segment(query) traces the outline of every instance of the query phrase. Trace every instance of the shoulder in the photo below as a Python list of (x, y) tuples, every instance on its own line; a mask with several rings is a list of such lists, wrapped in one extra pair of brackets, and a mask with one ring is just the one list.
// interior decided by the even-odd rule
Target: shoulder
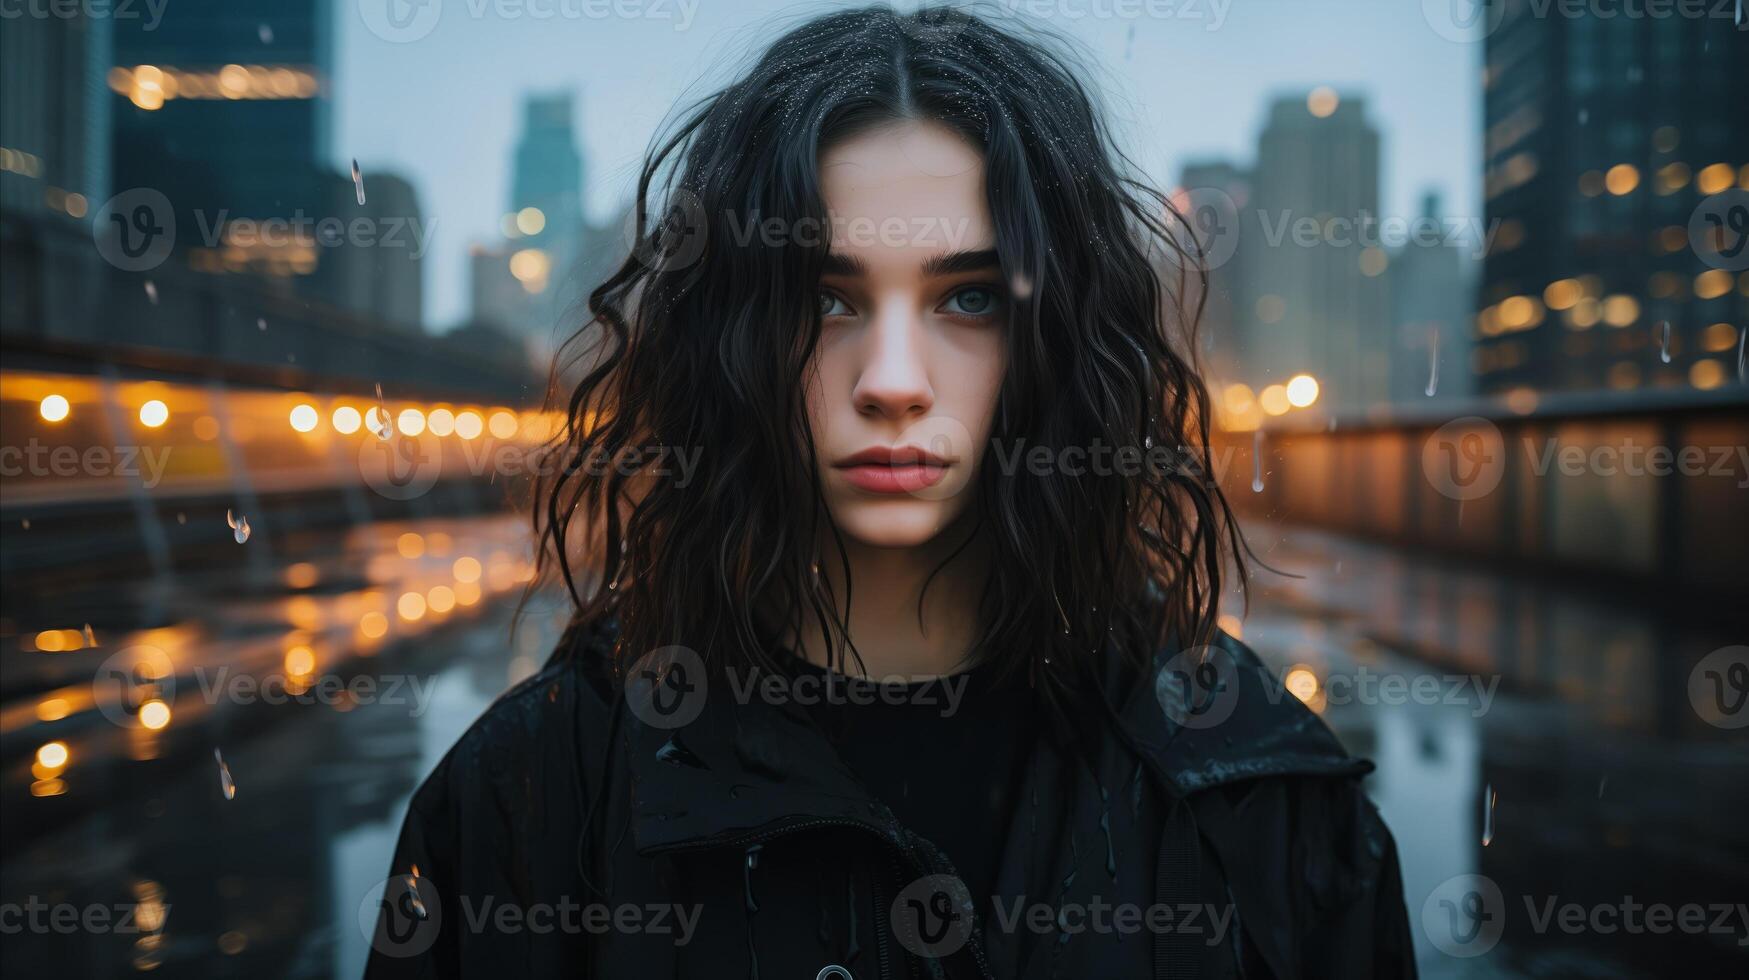
[(1363, 776), (1373, 768), (1370, 762), (1351, 756), (1321, 719), (1296, 697), (1273, 671), (1246, 645), (1223, 631), (1208, 645), (1164, 650), (1157, 654), (1144, 691), (1135, 692), (1132, 715), (1154, 729), (1161, 762), (1182, 792), (1191, 793), (1216, 786), (1270, 776)]
[(603, 658), (598, 658), (594, 635), (575, 643), (569, 635), (542, 669), (505, 691), (464, 732), (415, 793), (409, 814), (441, 819), (460, 806), (473, 806), (483, 799), (497, 798), (503, 804), (526, 805), (535, 801), (522, 799), (537, 786), (569, 786), (581, 779), (587, 788), (601, 768), (614, 701)]

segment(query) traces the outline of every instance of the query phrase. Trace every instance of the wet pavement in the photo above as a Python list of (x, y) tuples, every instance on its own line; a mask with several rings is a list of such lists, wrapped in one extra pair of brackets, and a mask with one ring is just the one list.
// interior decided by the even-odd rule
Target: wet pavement
[[(73, 594), (13, 627), (0, 725), (6, 846), (0, 896), (27, 915), (25, 932), (0, 945), (5, 974), (357, 977), (366, 955), (365, 930), (410, 791), (492, 698), (543, 660), (556, 635), (558, 606), (537, 600), (512, 638), (510, 623), (527, 570), (521, 520), (498, 516), (371, 525), (279, 550), (267, 571), (218, 570), (179, 577), (174, 594), (127, 599), (155, 610), (137, 630), (94, 625), (89, 648), (77, 610), (94, 606)], [(1624, 904), (1713, 905), (1744, 900), (1749, 875), (1749, 755), (1743, 736), (1708, 723), (1689, 703), (1688, 678), (1705, 654), (1743, 639), (1700, 623), (1669, 624), (1650, 611), (1324, 535), (1256, 529), (1252, 541), (1268, 563), (1298, 579), (1263, 573), (1239, 632), (1283, 673), (1285, 689), (1318, 709), (1352, 750), (1378, 762), (1368, 787), (1399, 841), (1412, 929), (1425, 976), (1656, 977), (1745, 975), (1744, 928), (1633, 934), (1597, 927)], [(156, 646), (171, 664), (169, 674), (113, 671), (120, 650)], [(157, 731), (111, 724), (104, 708), (122, 704), (137, 721), (158, 698), (169, 716)], [(275, 696), (216, 677), (221, 667), (257, 678), (295, 678)], [(107, 701), (103, 677), (119, 685)]]

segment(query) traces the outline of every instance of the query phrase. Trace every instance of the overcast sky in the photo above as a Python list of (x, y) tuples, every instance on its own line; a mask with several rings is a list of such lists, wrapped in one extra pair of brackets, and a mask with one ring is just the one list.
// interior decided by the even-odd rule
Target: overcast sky
[[(587, 196), (591, 216), (604, 220), (628, 196), (647, 142), (680, 97), (706, 93), (784, 26), (840, 4), (786, 0), (425, 0), (409, 20), (385, 21), (386, 0), (335, 0), (338, 21), (334, 161), (343, 172), (355, 157), (366, 174), (393, 169), (414, 181), (433, 237), (426, 263), (427, 319), (445, 329), (468, 313), (465, 252), (470, 241), (493, 239), (507, 200), (522, 95), (530, 90), (575, 89)], [(998, 0), (1078, 39), (1099, 63), (1099, 84), (1135, 158), (1165, 187), (1185, 160), (1221, 155), (1249, 163), (1269, 97), (1322, 84), (1365, 96), (1370, 117), (1383, 134), (1383, 201), (1387, 215), (1413, 215), (1426, 188), (1442, 191), (1447, 215), (1479, 218), (1480, 43), (1450, 40), (1423, 10), (1440, 6), (1407, 0)]]

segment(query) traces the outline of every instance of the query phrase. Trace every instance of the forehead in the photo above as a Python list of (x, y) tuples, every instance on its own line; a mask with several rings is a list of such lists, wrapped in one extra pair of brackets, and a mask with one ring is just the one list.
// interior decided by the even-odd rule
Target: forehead
[(907, 121), (870, 130), (829, 148), (820, 157), (822, 190), (835, 232), (831, 251), (871, 258), (875, 252), (896, 250), (922, 257), (963, 249), (989, 247), (995, 239), (985, 200), (984, 163), (976, 147), (940, 123)]

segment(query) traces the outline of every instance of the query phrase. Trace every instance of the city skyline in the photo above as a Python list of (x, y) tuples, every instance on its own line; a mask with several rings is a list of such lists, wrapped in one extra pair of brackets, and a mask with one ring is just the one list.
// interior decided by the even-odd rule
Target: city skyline
[[(401, 44), (385, 39), (360, 15), (367, 3), (337, 5), (333, 165), (343, 168), (356, 157), (365, 171), (392, 170), (412, 180), (434, 225), (426, 288), (427, 329), (442, 330), (467, 320), (471, 302), (467, 279), (469, 244), (494, 238), (509, 198), (523, 98), (535, 91), (573, 91), (576, 98), (587, 219), (595, 225), (610, 221), (627, 199), (649, 139), (676, 106), (706, 94), (778, 28), (829, 8), (821, 3), (700, 3), (683, 30), (679, 7), (666, 8), (671, 16), (619, 19), (505, 17), (452, 4), (425, 36)], [(1418, 6), (1372, 0), (1319, 10), (1268, 0), (1248, 5), (1185, 5), (1171, 18), (1057, 17), (1043, 20), (1044, 28), (1065, 33), (1092, 55), (1114, 127), (1148, 178), (1168, 190), (1185, 163), (1217, 156), (1247, 165), (1273, 99), (1321, 85), (1364, 97), (1382, 138), (1381, 207), (1387, 216), (1415, 217), (1427, 190), (1439, 191), (1450, 215), (1479, 216), (1480, 44), (1449, 41), (1429, 25)], [(1396, 43), (1359, 49), (1362, 39), (1384, 35)], [(1210, 76), (1224, 79), (1218, 90), (1199, 83)], [(470, 120), (467, 133), (455, 132), (455, 119)]]

